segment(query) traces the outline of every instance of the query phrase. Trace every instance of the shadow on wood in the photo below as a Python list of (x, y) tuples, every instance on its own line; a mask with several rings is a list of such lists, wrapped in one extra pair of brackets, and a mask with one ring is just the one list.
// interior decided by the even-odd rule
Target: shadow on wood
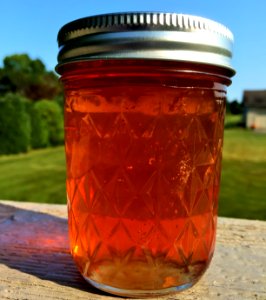
[(79, 289), (83, 291), (87, 291), (91, 293), (104, 295), (105, 294), (88, 285), (79, 273), (69, 253), (67, 220), (62, 218), (43, 213), (23, 209), (0, 203), (0, 263), (4, 264), (9, 267), (37, 277), (43, 280), (53, 281), (58, 284)]

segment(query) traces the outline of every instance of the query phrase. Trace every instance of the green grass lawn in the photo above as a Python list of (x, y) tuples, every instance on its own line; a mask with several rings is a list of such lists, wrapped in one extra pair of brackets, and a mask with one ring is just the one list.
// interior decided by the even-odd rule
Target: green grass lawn
[(66, 199), (65, 186), (65, 168), (64, 147), (58, 147), (56, 148), (52, 148), (32, 151), (26, 154), (13, 155), (0, 157), (0, 199), (53, 203), (65, 203)]
[[(223, 216), (266, 220), (266, 135), (230, 126), (230, 129), (225, 130), (223, 165), (221, 188), (220, 197), (219, 214)], [(62, 147), (31, 151), (27, 154), (4, 156), (0, 156), (0, 199), (56, 203), (66, 203), (65, 188), (65, 168), (64, 147)]]
[(266, 134), (261, 134), (251, 131), (239, 128), (225, 130), (223, 158), (223, 164), (221, 186), (219, 208), (219, 214), (225, 216), (244, 218), (266, 220)]

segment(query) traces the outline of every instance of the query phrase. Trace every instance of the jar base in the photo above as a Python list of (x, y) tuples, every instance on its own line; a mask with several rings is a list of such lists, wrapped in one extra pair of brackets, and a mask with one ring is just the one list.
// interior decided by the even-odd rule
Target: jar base
[(99, 283), (83, 275), (83, 278), (91, 285), (96, 288), (105, 292), (119, 296), (134, 298), (145, 298), (163, 296), (183, 291), (193, 286), (196, 282), (192, 282), (188, 283), (178, 286), (162, 289), (156, 290), (136, 290), (122, 289), (114, 287)]

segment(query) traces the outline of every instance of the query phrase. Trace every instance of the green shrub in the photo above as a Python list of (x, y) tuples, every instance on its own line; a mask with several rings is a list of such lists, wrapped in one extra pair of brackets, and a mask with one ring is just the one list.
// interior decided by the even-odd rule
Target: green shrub
[(64, 139), (63, 122), (63, 114), (61, 109), (58, 103), (52, 101), (46, 100), (41, 100), (34, 103), (31, 112), (32, 128), (31, 143), (33, 148), (42, 148), (50, 146), (58, 145), (62, 144)]
[(27, 100), (19, 95), (10, 93), (5, 95), (0, 98), (0, 154), (12, 154), (24, 152), (27, 152), (30, 146), (31, 125), (30, 121), (30, 117), (26, 110)]
[(48, 127), (46, 123), (46, 121), (42, 114), (43, 114), (42, 110), (39, 104), (40, 101), (34, 103), (31, 109), (31, 124), (32, 128), (31, 135), (31, 144), (32, 148), (36, 149), (39, 148), (44, 148), (49, 146), (49, 132)]

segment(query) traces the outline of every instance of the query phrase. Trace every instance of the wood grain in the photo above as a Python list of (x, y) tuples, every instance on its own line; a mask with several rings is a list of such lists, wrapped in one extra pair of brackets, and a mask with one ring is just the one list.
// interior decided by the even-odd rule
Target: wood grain
[[(0, 299), (19, 300), (54, 299), (58, 300), (75, 299), (93, 300), (117, 298), (103, 293), (88, 285), (79, 274), (71, 258), (68, 248), (68, 238), (66, 214), (66, 207), (62, 205), (43, 204), (7, 201), (0, 201)], [(180, 299), (184, 300), (201, 299), (224, 299), (229, 300), (244, 299), (255, 299), (266, 300), (266, 222), (223, 218), (219, 218), (216, 251), (211, 265), (206, 273), (196, 286), (184, 292), (163, 298), (168, 300)]]

